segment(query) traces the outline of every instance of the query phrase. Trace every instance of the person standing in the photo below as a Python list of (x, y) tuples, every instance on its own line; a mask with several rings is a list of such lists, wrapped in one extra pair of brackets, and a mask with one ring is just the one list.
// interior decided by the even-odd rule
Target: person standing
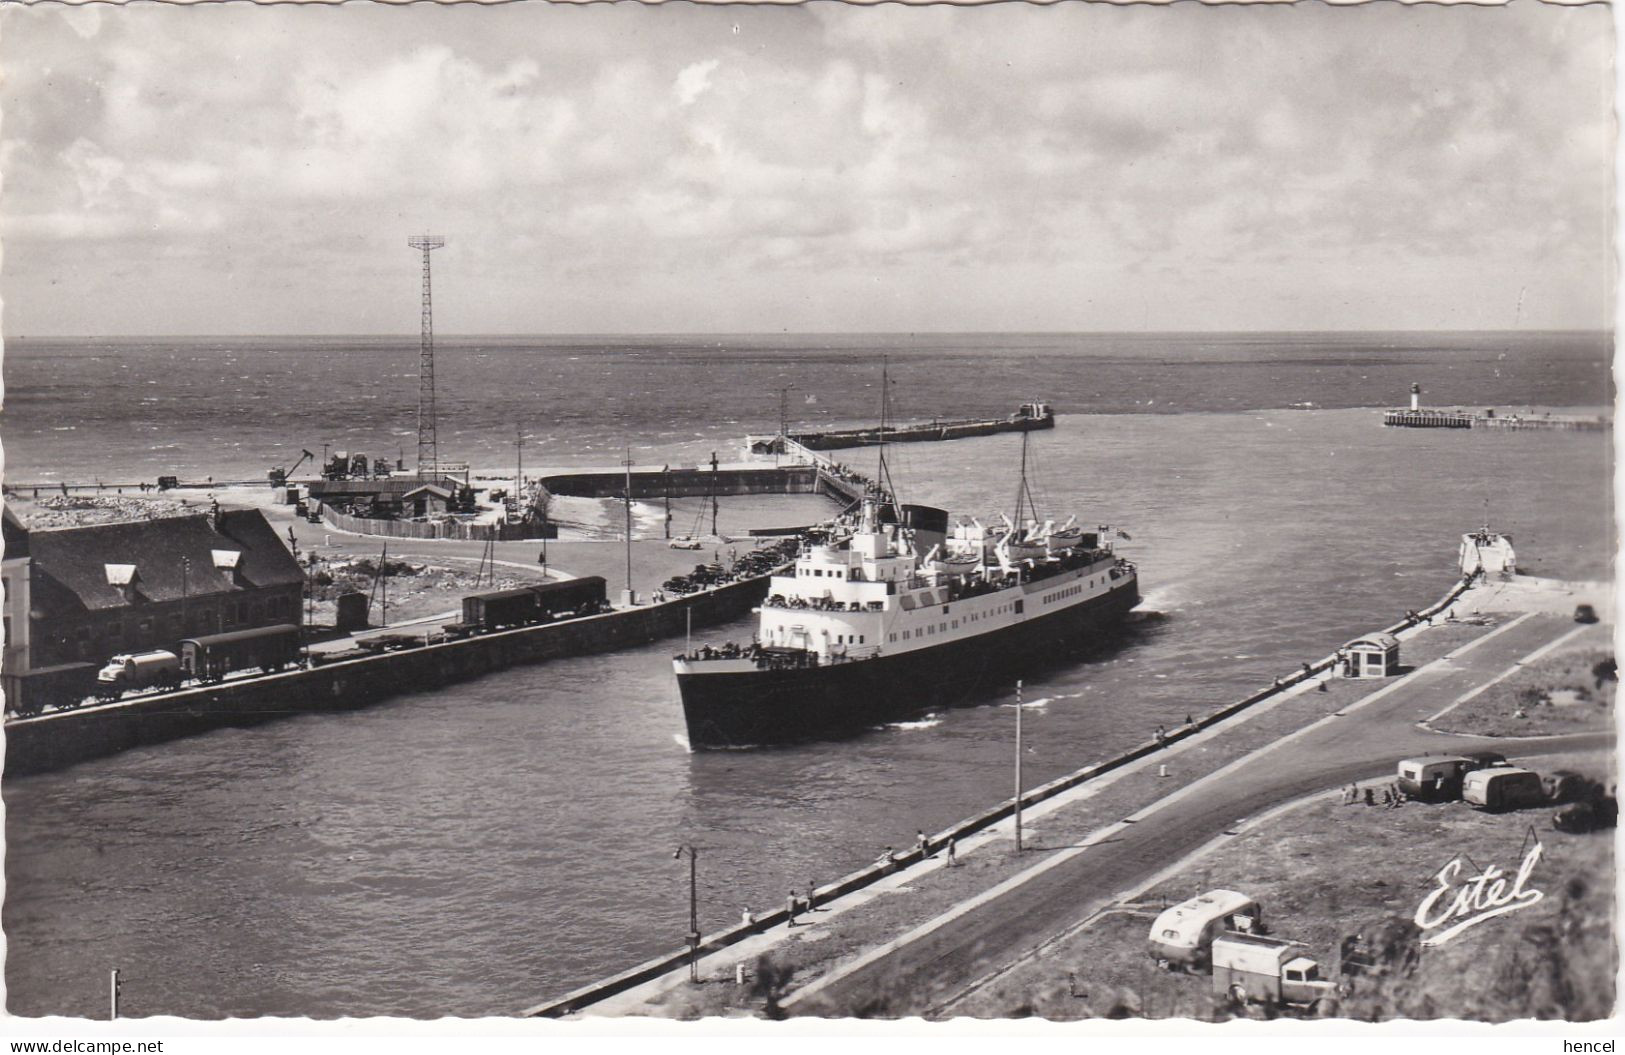
[(791, 889), (788, 895), (786, 908), (787, 914), (787, 928), (792, 928), (796, 926), (796, 917), (799, 906), (799, 901), (795, 890)]
[(946, 844), (945, 863), (947, 867), (957, 867), (956, 850), (956, 841), (954, 837), (950, 835), (947, 840)]
[(917, 844), (922, 860), (929, 859), (931, 855), (928, 836), (921, 830), (917, 830)]

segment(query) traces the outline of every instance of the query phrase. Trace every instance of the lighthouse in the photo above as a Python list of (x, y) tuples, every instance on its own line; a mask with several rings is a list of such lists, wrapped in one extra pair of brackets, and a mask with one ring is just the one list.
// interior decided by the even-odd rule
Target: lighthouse
[(1420, 387), (1419, 383), (1413, 383), (1411, 387), (1410, 408), (1413, 412), (1419, 410), (1419, 403)]

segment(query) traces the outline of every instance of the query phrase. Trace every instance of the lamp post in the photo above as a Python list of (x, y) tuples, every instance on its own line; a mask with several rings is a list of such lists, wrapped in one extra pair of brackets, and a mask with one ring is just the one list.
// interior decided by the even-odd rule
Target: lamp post
[(679, 859), (686, 853), (689, 859), (689, 885), (690, 889), (689, 908), (689, 928), (687, 939), (690, 950), (690, 982), (698, 983), (698, 956), (700, 936), (697, 918), (697, 853), (692, 844), (685, 844), (680, 846), (674, 854), (674, 859)]
[(1022, 850), (1022, 796), (1023, 788), (1022, 765), (1022, 681), (1018, 680), (1015, 687), (1016, 695), (1016, 722), (1014, 779), (1015, 783), (1014, 818), (1015, 834), (1015, 846), (1018, 853)]

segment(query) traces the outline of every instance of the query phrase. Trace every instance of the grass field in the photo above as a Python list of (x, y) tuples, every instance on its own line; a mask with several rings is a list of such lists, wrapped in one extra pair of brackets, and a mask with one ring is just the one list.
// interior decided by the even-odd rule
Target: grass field
[[(1049, 948), (947, 1011), (977, 1017), (1038, 1016), (1055, 1019), (1132, 1016), (1225, 1019), (1237, 1014), (1213, 993), (1210, 976), (1163, 971), (1147, 954), (1147, 936), (1153, 917), (1164, 907), (1212, 888), (1240, 889), (1261, 902), (1271, 935), (1302, 942), (1326, 975), (1335, 977), (1343, 938), (1387, 926), (1401, 962), (1387, 977), (1355, 979), (1341, 1001), (1339, 1015), (1366, 1020), (1451, 1017), (1491, 1021), (1528, 1017), (1585, 1020), (1611, 1015), (1617, 962), (1612, 897), (1613, 831), (1583, 836), (1562, 834), (1551, 828), (1551, 808), (1487, 815), (1458, 802), (1438, 805), (1409, 803), (1394, 809), (1341, 804), (1335, 795), (1289, 811), (1235, 838), (1126, 905)], [(1526, 909), (1487, 920), (1440, 946), (1417, 950), (1413, 917), (1447, 862), (1462, 858), (1461, 883), (1490, 865), (1514, 875), (1527, 850), (1537, 840), (1542, 852), (1529, 881), (1544, 897)], [(1572, 768), (1598, 777), (1613, 773), (1608, 756), (1587, 754), (1540, 760), (1539, 769)]]
[(1549, 735), (1611, 728), (1617, 684), (1612, 649), (1597, 645), (1606, 641), (1606, 627), (1599, 627), (1579, 638), (1580, 646), (1546, 655), (1447, 713), (1431, 724), (1442, 731), (1475, 733), (1499, 736)]

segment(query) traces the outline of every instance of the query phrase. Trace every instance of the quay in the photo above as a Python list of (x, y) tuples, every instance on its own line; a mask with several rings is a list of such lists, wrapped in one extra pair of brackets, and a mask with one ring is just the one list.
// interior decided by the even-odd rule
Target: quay
[(1497, 411), (1493, 408), (1477, 411), (1448, 408), (1391, 409), (1384, 413), (1384, 425), (1391, 427), (1417, 428), (1550, 430), (1596, 432), (1609, 430), (1611, 424), (1608, 418), (1542, 413), (1537, 416)]
[(1479, 429), (1483, 428), (1598, 432), (1610, 430), (1612, 423), (1610, 413), (1583, 414), (1556, 412), (1546, 408), (1526, 407), (1521, 411), (1511, 407), (1472, 409), (1461, 407), (1424, 407), (1420, 405), (1421, 386), (1413, 383), (1409, 408), (1390, 409), (1384, 412), (1383, 423), (1386, 427), (1442, 429)]
[[(311, 646), (309, 668), (279, 673), (255, 673), (210, 684), (130, 694), (111, 702), (60, 706), (42, 712), (6, 716), (6, 767), (13, 775), (47, 771), (128, 749), (225, 727), (255, 724), (293, 714), (360, 708), (398, 695), (433, 689), (516, 666), (646, 644), (743, 617), (765, 598), (769, 577), (787, 566), (780, 561), (770, 570), (651, 603), (637, 603), (632, 593), (614, 611), (436, 643), (436, 624), (458, 618), (454, 612), (366, 630), (361, 634)], [(860, 475), (809, 454), (798, 464), (775, 467), (750, 466), (649, 470), (633, 473), (633, 499), (703, 495), (823, 494), (844, 508), (861, 497), (869, 482)], [(588, 541), (554, 543), (555, 558), (578, 574), (617, 575), (624, 558), (629, 577), (633, 551), (653, 583), (692, 569), (696, 554), (655, 541), (626, 541), (625, 547)], [(394, 545), (395, 533), (391, 535), (391, 556), (529, 566), (536, 551), (532, 543), (498, 540), (488, 552), (469, 541), (430, 534)], [(358, 553), (374, 527), (434, 526), (339, 516), (326, 508), (321, 525), (293, 517), (288, 538), (335, 554)], [(604, 470), (558, 473), (544, 478), (565, 496), (624, 498), (627, 471)], [(357, 645), (375, 638), (422, 639), (402, 648), (359, 655)], [(805, 527), (752, 529), (751, 536), (794, 536)]]
[[(1355, 781), (1393, 775), (1394, 761), (1409, 754), (1487, 749), (1531, 756), (1613, 743), (1605, 733), (1514, 739), (1443, 734), (1419, 724), (1452, 699), (1466, 698), (1577, 631), (1571, 617), (1575, 591), (1561, 591), (1542, 611), (1512, 609), (1496, 626), (1437, 621), (1442, 612), (1499, 608), (1502, 590), (1464, 580), (1434, 605), (1384, 629), (1426, 658), (1403, 676), (1367, 681), (1332, 677), (1333, 655), (1306, 666), (1254, 695), (1022, 795), (1022, 810), (1030, 834), (1024, 853), (1013, 842), (1014, 799), (929, 836), (926, 847), (910, 849), (816, 890), (795, 931), (782, 908), (699, 940), (697, 954), (683, 948), (524, 1011), (531, 1016), (661, 1015), (679, 1018), (763, 1010), (761, 995), (734, 981), (754, 973), (757, 958), (771, 954), (784, 981), (773, 996), (769, 1016), (952, 1015), (965, 998), (1064, 935), (1074, 934), (1185, 859), (1279, 805)], [(704, 986), (685, 985), (691, 959)], [(951, 868), (944, 849), (952, 838), (959, 867)]]
[(605, 613), (325, 663), (305, 669), (249, 677), (6, 720), (6, 772), (16, 775), (48, 771), (131, 748), (223, 728), (251, 725), (296, 714), (360, 708), (394, 696), (432, 690), (519, 665), (640, 645), (742, 617), (766, 595), (768, 579), (763, 575), (659, 602)]

